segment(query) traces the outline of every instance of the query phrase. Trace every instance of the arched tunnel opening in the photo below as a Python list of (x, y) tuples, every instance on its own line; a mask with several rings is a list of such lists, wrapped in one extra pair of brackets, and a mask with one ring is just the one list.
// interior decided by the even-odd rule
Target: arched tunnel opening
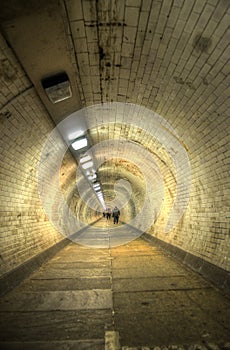
[[(122, 222), (139, 231), (139, 235), (147, 231), (161, 233), (162, 238), (170, 239), (170, 230), (173, 236), (173, 229), (185, 213), (189, 202), (191, 175), (190, 160), (184, 144), (179, 141), (178, 136), (169, 123), (160, 116), (152, 111), (135, 104), (111, 103), (107, 104), (91, 106), (72, 114), (59, 123), (49, 136), (42, 151), (41, 159), (38, 169), (38, 188), (43, 207), (55, 227), (66, 236), (71, 238), (73, 234), (76, 240), (78, 230), (97, 220), (97, 216), (108, 208), (119, 207), (121, 214)], [(60, 184), (60, 177), (65, 175), (62, 169), (65, 163), (66, 152), (70, 153), (79, 166), (72, 168), (72, 183), (69, 187), (71, 193), (67, 193), (64, 199)], [(114, 235), (122, 239), (115, 242), (110, 241), (110, 245), (124, 243), (120, 230), (110, 228), (110, 237), (113, 241)], [(60, 135), (64, 138), (65, 143), (56, 148)], [(95, 244), (103, 248), (103, 241), (97, 237)], [(106, 248), (108, 245), (108, 237), (104, 235)], [(76, 148), (77, 143), (83, 141), (84, 143)], [(53, 161), (48, 161), (51, 156)]]
[[(4, 349), (60, 350), (65, 349), (119, 350), (140, 349), (226, 350), (230, 348), (229, 305), (230, 236), (229, 229), (229, 2), (222, 0), (187, 1), (175, 0), (96, 0), (29, 0), (2, 0), (0, 15), (0, 130), (1, 137), (0, 172), (0, 239), (0, 346)], [(102, 215), (110, 208), (111, 214), (116, 206), (120, 212), (118, 224)]]

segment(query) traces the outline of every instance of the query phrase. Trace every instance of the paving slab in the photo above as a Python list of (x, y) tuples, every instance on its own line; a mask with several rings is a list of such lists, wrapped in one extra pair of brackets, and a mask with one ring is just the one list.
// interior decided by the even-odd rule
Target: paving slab
[(86, 310), (70, 311), (66, 310), (64, 311), (56, 311), (12, 312), (0, 312), (0, 341), (56, 341), (84, 340), (97, 339), (104, 339), (105, 329), (112, 327), (112, 319), (111, 310)]
[(94, 339), (96, 340), (76, 341), (58, 341), (60, 342), (55, 341), (41, 342), (42, 341), (32, 342), (0, 342), (0, 348), (6, 350), (55, 350), (104, 350), (105, 348), (104, 339), (98, 339), (100, 340)]
[(174, 268), (173, 266), (166, 265), (161, 267), (156, 265), (154, 269), (147, 268), (143, 269), (143, 267), (139, 265), (136, 266), (131, 267), (133, 268), (126, 268), (116, 269), (112, 270), (113, 278), (134, 278), (147, 277), (166, 276), (170, 277), (171, 276), (185, 276), (186, 274), (185, 270), (183, 269)]
[(82, 262), (97, 262), (101, 263), (105, 262), (110, 261), (111, 257), (109, 255), (105, 254), (99, 255), (95, 253), (94, 255), (93, 252), (85, 254), (84, 252), (83, 255), (80, 251), (80, 253), (73, 252), (71, 255), (69, 254), (58, 256), (57, 256), (51, 260), (50, 261), (51, 263), (56, 262), (68, 263), (72, 263), (77, 262), (75, 263)]
[[(153, 295), (151, 299), (148, 295), (143, 300), (143, 295), (135, 300), (135, 296), (127, 296), (127, 300), (122, 294), (123, 302), (115, 302), (117, 306), (115, 309), (115, 329), (119, 330), (120, 337), (122, 345), (128, 344), (131, 346), (142, 346), (140, 345), (156, 346), (162, 344), (184, 344), (192, 342), (201, 342), (204, 338), (208, 337), (210, 341), (220, 342), (229, 340), (229, 328), (225, 327), (221, 324), (217, 320), (201, 310), (197, 307), (186, 302), (186, 298), (180, 300), (179, 302), (174, 300), (175, 294), (170, 298), (165, 296), (165, 292), (161, 297)], [(121, 311), (121, 308), (123, 304), (131, 299)]]
[(103, 289), (111, 289), (111, 277), (106, 277), (104, 278), (71, 278), (61, 279), (33, 279), (27, 280), (19, 285), (17, 288), (17, 292), (24, 290), (25, 291), (32, 291), (36, 292), (45, 291), (59, 291), (80, 290)]
[(189, 299), (198, 307), (209, 317), (215, 319), (218, 323), (222, 325), (223, 329), (227, 329), (229, 332), (229, 339), (230, 337), (230, 305), (229, 298), (225, 298), (224, 295), (213, 288), (205, 289), (202, 288), (201, 290), (188, 290), (186, 293)]
[(144, 345), (150, 347), (167, 345), (168, 344), (180, 344), (201, 343), (205, 340), (209, 339), (210, 342), (215, 342), (220, 343), (229, 339), (229, 331), (223, 329), (222, 326), (217, 323), (200, 312), (196, 312), (196, 315), (184, 311), (179, 309), (177, 312), (154, 313), (145, 312), (129, 313), (129, 316), (115, 313), (115, 328), (119, 330), (121, 345), (138, 346)]
[[(146, 255), (148, 254), (142, 255), (127, 256), (119, 257), (114, 257), (112, 260), (112, 265), (113, 269), (121, 268), (133, 268), (133, 266), (141, 266), (143, 263), (147, 269), (154, 269), (158, 267), (156, 266), (164, 266), (168, 267), (168, 257), (160, 255), (156, 256), (156, 254), (153, 258), (152, 254)], [(176, 261), (172, 261), (170, 265), (171, 268), (178, 268), (178, 269), (182, 266), (183, 272), (184, 270), (184, 266)]]
[(101, 269), (106, 269), (110, 271), (111, 266), (111, 261), (109, 260), (105, 261), (101, 261), (79, 262), (53, 262), (49, 264), (46, 265), (46, 269), (49, 268), (53, 270), (65, 271), (66, 270), (73, 270)]
[(88, 269), (90, 268), (80, 269), (70, 268), (63, 270), (65, 269), (57, 269), (52, 266), (44, 270), (41, 270), (37, 272), (37, 273), (33, 275), (33, 279), (42, 279), (40, 278), (47, 279), (55, 279), (60, 278), (58, 279), (73, 278), (86, 278), (104, 277), (108, 277), (110, 274), (110, 269), (108, 268), (96, 268)]
[(139, 251), (137, 247), (136, 246), (133, 250), (132, 246), (129, 250), (131, 251), (126, 250), (130, 247), (130, 246), (125, 249), (124, 246), (119, 247), (113, 248), (112, 247), (111, 253), (112, 257), (124, 257), (131, 256), (129, 257), (146, 256), (152, 256), (157, 255), (163, 257), (163, 256), (167, 256), (163, 251), (162, 254), (164, 255), (161, 255), (160, 251), (152, 250), (152, 248), (143, 249), (140, 247)]
[(111, 290), (81, 290), (79, 291), (60, 291), (38, 292), (10, 293), (6, 296), (1, 299), (0, 304), (0, 311), (34, 311), (69, 310), (79, 310), (98, 309), (96, 310), (105, 309), (112, 309), (112, 294)]
[(148, 277), (134, 278), (136, 279), (130, 278), (113, 278), (113, 288), (114, 292), (118, 292), (122, 291), (122, 292), (143, 291), (178, 290), (184, 290), (206, 288), (210, 288), (210, 285), (206, 281), (194, 278), (189, 278), (183, 275), (184, 276), (164, 276)]

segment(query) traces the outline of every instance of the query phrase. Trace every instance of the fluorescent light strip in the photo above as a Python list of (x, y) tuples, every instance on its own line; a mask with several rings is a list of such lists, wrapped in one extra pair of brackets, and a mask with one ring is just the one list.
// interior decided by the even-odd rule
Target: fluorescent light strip
[(91, 160), (91, 157), (88, 155), (84, 156), (80, 159), (80, 162), (81, 164)]
[(99, 183), (95, 183), (93, 186), (93, 188), (100, 187), (100, 184)]
[(97, 175), (96, 177), (96, 174), (88, 176), (88, 179), (91, 180), (96, 179)]
[(78, 131), (72, 132), (72, 133), (68, 135), (68, 138), (70, 141), (78, 138), (81, 136), (84, 136), (84, 131), (80, 130)]
[(79, 139), (73, 142), (71, 146), (72, 146), (74, 150), (78, 150), (83, 148), (87, 146), (88, 144), (88, 142), (86, 138), (83, 138)]
[(82, 163), (82, 168), (85, 169), (87, 169), (93, 166), (93, 162), (92, 161), (88, 161), (90, 162), (87, 162), (83, 164)]

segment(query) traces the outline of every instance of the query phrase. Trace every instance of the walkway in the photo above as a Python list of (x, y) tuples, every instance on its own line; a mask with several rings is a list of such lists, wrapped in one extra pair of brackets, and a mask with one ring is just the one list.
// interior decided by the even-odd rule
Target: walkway
[[(167, 346), (171, 345), (171, 349), (185, 349), (192, 344), (199, 344), (199, 349), (230, 349), (230, 300), (195, 273), (183, 266), (157, 247), (139, 238), (123, 246), (105, 249), (95, 249), (77, 244), (72, 242), (14, 290), (2, 298), (0, 305), (0, 319), (1, 349), (46, 350), (84, 350), (88, 349), (99, 350), (105, 349), (104, 341), (107, 330), (119, 332), (121, 349), (137, 348), (144, 349)], [(104, 223), (104, 228), (109, 224)]]

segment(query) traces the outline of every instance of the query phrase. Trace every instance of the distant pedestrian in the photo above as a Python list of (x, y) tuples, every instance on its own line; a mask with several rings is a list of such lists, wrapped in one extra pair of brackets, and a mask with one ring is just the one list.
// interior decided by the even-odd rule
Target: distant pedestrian
[(113, 218), (114, 222), (115, 225), (117, 223), (118, 224), (120, 213), (119, 208), (118, 210), (117, 206), (115, 206), (112, 213)]
[(111, 209), (109, 208), (107, 208), (107, 218), (110, 219), (111, 217)]
[(106, 208), (106, 219), (109, 220), (110, 216), (108, 208)]

